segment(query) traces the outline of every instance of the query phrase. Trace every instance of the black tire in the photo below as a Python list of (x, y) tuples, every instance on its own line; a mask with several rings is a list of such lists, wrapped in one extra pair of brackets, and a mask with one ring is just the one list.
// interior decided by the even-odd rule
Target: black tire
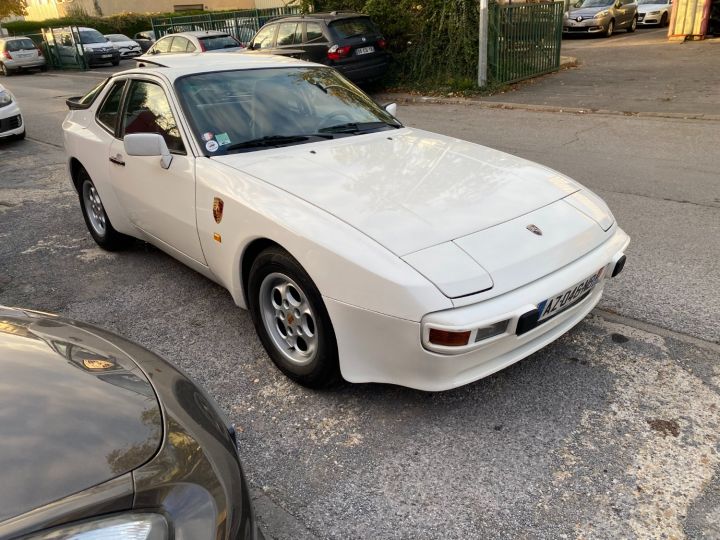
[(637, 27), (637, 17), (634, 17), (631, 22), (630, 26), (626, 29), (627, 33), (634, 33)]
[(7, 77), (11, 75), (12, 74), (11, 70), (7, 69), (7, 68), (4, 63), (0, 63), (0, 74)]
[(87, 208), (86, 195), (85, 197), (86, 190), (94, 189), (99, 201), (99, 196), (91, 179), (87, 172), (82, 168), (78, 173), (78, 191), (82, 213), (88, 230), (95, 241), (100, 247), (108, 251), (117, 251), (127, 247), (132, 238), (116, 231), (113, 227), (101, 203), (94, 213), (98, 216), (102, 216), (104, 223), (104, 228), (101, 232), (93, 223), (93, 218), (91, 218), (92, 209)]
[(114, 60), (111, 62), (112, 66), (118, 66), (120, 62), (120, 60)]
[(660, 27), (665, 27), (669, 25), (669, 20), (668, 13), (666, 12), (662, 15), (660, 23)]
[[(336, 338), (329, 315), (317, 287), (302, 266), (286, 251), (278, 247), (271, 247), (260, 253), (253, 262), (249, 274), (247, 289), (249, 310), (257, 333), (265, 349), (273, 362), (287, 377), (304, 386), (317, 389), (337, 385), (342, 379), (340, 373)], [(310, 333), (315, 335), (317, 343), (312, 357), (307, 364), (299, 365), (285, 355), (299, 354), (302, 348), (298, 346), (286, 348), (288, 352), (284, 354), (275, 342), (277, 336), (274, 330), (267, 330), (260, 292), (265, 290), (264, 284), (271, 281), (274, 276), (281, 276), (296, 284), (299, 289), (300, 299), (307, 304), (313, 317), (312, 329)], [(292, 325), (293, 321), (288, 314), (288, 321), (282, 320), (282, 325), (286, 333), (292, 334), (285, 325)], [(277, 327), (277, 319), (273, 319), (272, 323)], [(269, 292), (270, 296), (275, 292), (274, 288)], [(296, 333), (298, 342), (301, 336)]]
[(48, 71), (48, 67), (47, 65), (43, 65), (43, 67), (42, 65), (40, 69), (41, 71), (42, 72), (46, 72)]
[(607, 38), (611, 37), (614, 31), (615, 26), (615, 22), (614, 19), (611, 19), (606, 30), (603, 35), (603, 36)]

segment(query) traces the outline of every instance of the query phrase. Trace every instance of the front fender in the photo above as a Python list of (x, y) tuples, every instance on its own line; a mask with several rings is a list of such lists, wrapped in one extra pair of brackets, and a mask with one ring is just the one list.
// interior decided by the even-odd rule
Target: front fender
[[(255, 239), (264, 238), (280, 245), (296, 258), (311, 277), (323, 296), (351, 305), (408, 320), (419, 321), (426, 312), (452, 307), (451, 303), (435, 286), (395, 255), (364, 234), (326, 212), (274, 186), (208, 158), (198, 158), (196, 172), (197, 184), (196, 201), (198, 230), (204, 254), (211, 270), (231, 293), (237, 304), (246, 308), (241, 275), (242, 259), (247, 248)], [(222, 200), (222, 216), (218, 224), (213, 214), (213, 204), (216, 197)]]

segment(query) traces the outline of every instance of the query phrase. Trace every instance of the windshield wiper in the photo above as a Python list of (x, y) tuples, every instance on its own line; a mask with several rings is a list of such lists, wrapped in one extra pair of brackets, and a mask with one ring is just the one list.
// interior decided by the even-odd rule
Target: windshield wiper
[(318, 131), (322, 133), (362, 133), (386, 127), (393, 127), (395, 130), (403, 126), (387, 122), (377, 121), (379, 122), (353, 122), (331, 126), (319, 129)]
[(278, 147), (300, 143), (307, 141), (313, 137), (325, 139), (332, 139), (333, 135), (322, 133), (317, 134), (284, 136), (282, 135), (267, 136), (236, 143), (225, 147), (226, 152), (239, 149), (243, 149), (265, 147)]

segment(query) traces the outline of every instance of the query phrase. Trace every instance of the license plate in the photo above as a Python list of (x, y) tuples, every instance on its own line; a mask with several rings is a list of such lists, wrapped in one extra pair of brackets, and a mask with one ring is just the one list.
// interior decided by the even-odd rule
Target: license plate
[(564, 291), (542, 302), (538, 307), (540, 314), (538, 322), (545, 320), (552, 316), (556, 315), (572, 306), (597, 285), (602, 278), (605, 268), (599, 269), (599, 271)]
[(367, 46), (369, 47), (364, 47), (356, 49), (356, 55), (360, 55), (367, 54), (375, 52), (375, 50), (373, 46)]
[(101, 55), (101, 58), (110, 58), (113, 56), (110, 54), (104, 54), (106, 55)]

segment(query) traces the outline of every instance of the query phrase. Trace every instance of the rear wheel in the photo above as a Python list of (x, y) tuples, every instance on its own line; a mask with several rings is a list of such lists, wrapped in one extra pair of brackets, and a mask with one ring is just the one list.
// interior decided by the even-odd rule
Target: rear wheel
[(6, 77), (11, 75), (11, 73), (4, 63), (0, 63), (0, 74), (1, 74)]
[(604, 37), (608, 38), (611, 37), (614, 31), (615, 24), (614, 20), (611, 20), (608, 24), (608, 25), (604, 34)]
[(334, 385), (341, 380), (339, 369), (337, 346), (334, 330), (320, 293), (310, 277), (301, 266), (290, 254), (278, 247), (274, 247), (261, 252), (253, 263), (250, 271), (248, 283), (248, 304), (255, 328), (265, 349), (273, 362), (285, 375), (302, 385), (312, 388), (321, 388)]
[(130, 240), (130, 237), (116, 231), (113, 227), (105, 211), (103, 204), (94, 184), (87, 173), (84, 169), (78, 173), (80, 202), (83, 215), (86, 225), (96, 243), (102, 248), (109, 251), (115, 251), (126, 247)]
[(47, 72), (48, 71), (48, 67), (46, 63), (45, 65), (42, 65), (40, 69), (42, 73), (43, 72)]
[(636, 30), (637, 26), (637, 17), (634, 17), (630, 25), (627, 29), (627, 32), (630, 33), (634, 32)]

